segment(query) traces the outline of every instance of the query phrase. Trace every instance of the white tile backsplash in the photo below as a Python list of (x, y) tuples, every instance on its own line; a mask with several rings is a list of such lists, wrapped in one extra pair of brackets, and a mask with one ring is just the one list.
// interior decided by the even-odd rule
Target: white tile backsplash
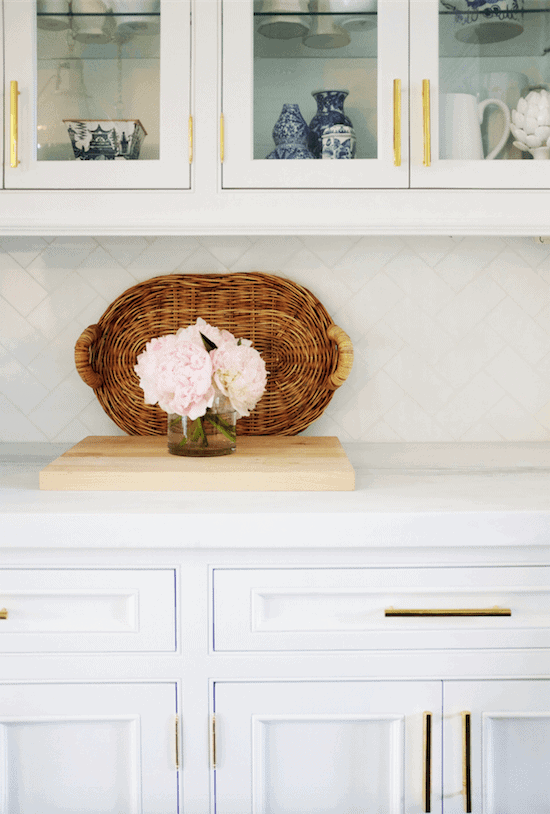
[(338, 435), (343, 441), (550, 441), (550, 248), (525, 237), (251, 236), (151, 237), (0, 237), (0, 441), (77, 441), (88, 434), (121, 434), (101, 408), (92, 390), (79, 379), (74, 366), (74, 344), (82, 329), (99, 319), (109, 303), (134, 283), (165, 273), (240, 271), (264, 271), (285, 276), (309, 288), (321, 300), (337, 324), (349, 333), (355, 345), (355, 366), (348, 380), (337, 392), (324, 414), (307, 433)]

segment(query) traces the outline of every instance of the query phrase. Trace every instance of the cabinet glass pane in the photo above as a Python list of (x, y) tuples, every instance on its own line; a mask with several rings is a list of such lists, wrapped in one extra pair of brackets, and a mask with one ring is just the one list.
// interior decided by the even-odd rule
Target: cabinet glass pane
[[(313, 0), (308, 4), (307, 0), (256, 0), (254, 16), (254, 159), (377, 158), (377, 23), (376, 0)], [(325, 135), (323, 155), (322, 133), (331, 125), (344, 126), (343, 132)], [(331, 94), (326, 91), (342, 91)]]
[[(440, 0), (439, 9), (440, 158), (469, 159), (530, 160), (548, 157), (547, 141), (550, 136), (550, 98), (547, 94), (550, 78), (550, 2), (546, 0), (499, 0), (493, 3), (482, 0)], [(517, 128), (516, 134), (507, 130), (506, 119), (508, 112), (517, 108), (520, 104), (519, 114), (513, 113), (512, 131)], [(519, 101), (534, 89), (537, 93), (530, 100)], [(484, 101), (496, 99), (484, 108)], [(482, 112), (484, 118), (480, 125), (478, 117)]]
[(159, 158), (160, 52), (160, 0), (111, 0), (107, 4), (101, 0), (72, 0), (70, 13), (68, 0), (37, 0), (37, 160), (139, 160)]

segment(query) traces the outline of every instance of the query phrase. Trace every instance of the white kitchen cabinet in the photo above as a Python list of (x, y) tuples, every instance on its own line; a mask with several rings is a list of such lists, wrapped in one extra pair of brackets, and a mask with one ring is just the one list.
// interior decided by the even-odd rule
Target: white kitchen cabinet
[[(550, 165), (548, 160), (533, 160), (533, 155), (514, 146), (514, 136), (510, 134), (494, 159), (486, 159), (498, 146), (505, 128), (506, 111), (516, 108), (520, 96), (526, 96), (530, 89), (548, 89), (548, 38), (550, 31), (550, 5), (543, 0), (515, 0), (476, 7), (461, 0), (410, 0), (410, 23), (411, 187), (424, 188), (515, 189), (547, 189), (550, 185)], [(537, 109), (540, 140), (545, 145), (549, 134), (550, 114), (546, 103), (546, 109)], [(424, 123), (428, 115), (431, 140), (430, 159), (426, 166)], [(504, 110), (493, 103), (483, 111), (478, 102), (494, 98), (504, 104)], [(429, 81), (429, 104), (423, 102), (423, 80)], [(545, 150), (544, 158), (548, 159), (549, 151)]]
[[(531, 87), (541, 87), (548, 78), (547, 43), (550, 32), (550, 8), (545, 2), (509, 0), (496, 5), (438, 0), (379, 0), (378, 5), (365, 3), (368, 12), (351, 15), (344, 0), (334, 0), (308, 15), (273, 15), (273, 3), (251, 5), (253, 0), (223, 0), (223, 110), (226, 134), (223, 173), (223, 188), (316, 188), (320, 189), (393, 188), (547, 188), (550, 184), (549, 161), (532, 161), (532, 155), (514, 147), (508, 124), (510, 110)], [(349, 90), (344, 106), (357, 134), (357, 153), (355, 161), (264, 160), (274, 147), (270, 133), (285, 102), (298, 103), (308, 123), (317, 109), (310, 95), (318, 87)], [(310, 31), (291, 39), (272, 38), (276, 20), (299, 20)], [(344, 29), (344, 44), (337, 47), (307, 45), (313, 39), (317, 44), (321, 25), (327, 39)], [(400, 80), (400, 111), (395, 110), (395, 79)], [(541, 125), (550, 125), (549, 108), (539, 113)], [(490, 98), (498, 100), (483, 111), (478, 103)], [(410, 14), (410, 62), (408, 43)]]
[(119, 812), (126, 814), (167, 814), (178, 811), (174, 731), (176, 711), (174, 683), (76, 683), (56, 681), (49, 683), (2, 683), (0, 695), (0, 764), (2, 795), (1, 809), (4, 814), (40, 812), (44, 814), (62, 814), (69, 812), (104, 814)]
[[(465, 810), (477, 814), (516, 814), (524, 811), (533, 814), (544, 814), (548, 811), (550, 746), (550, 680), (496, 681), (449, 681), (444, 684), (444, 761), (445, 814), (462, 814)], [(469, 725), (470, 738), (465, 737)]]
[(215, 683), (214, 696), (216, 743), (216, 811), (225, 814), (244, 812), (339, 814), (345, 810), (365, 814), (416, 814), (441, 810), (446, 814), (516, 814), (521, 811), (543, 814), (548, 811), (550, 743), (550, 681), (511, 681), (378, 681)]
[[(441, 720), (441, 685), (437, 682), (316, 682), (216, 683), (214, 693), (216, 724), (216, 811), (220, 814), (240, 814), (253, 811), (263, 814), (328, 814), (351, 811), (361, 814), (420, 814), (430, 802), (434, 812), (441, 804), (440, 790), (430, 777), (439, 778), (441, 771), (440, 738), (424, 739), (424, 712), (431, 714), (431, 726), (439, 731)], [(428, 784), (430, 792), (426, 801), (425, 789)]]
[[(222, 177), (222, 188), (316, 188), (320, 189), (395, 188), (408, 186), (408, 104), (408, 0), (393, 0), (370, 4), (368, 14), (343, 14), (318, 13), (282, 17), (286, 21), (304, 20), (310, 31), (302, 37), (276, 39), (270, 34), (278, 18), (265, 12), (261, 3), (252, 4), (252, 0), (223, 0), (223, 94), (222, 105), (225, 127), (225, 143)], [(318, 89), (344, 90), (349, 94), (344, 101), (343, 112), (352, 122), (357, 141), (357, 151), (355, 160), (264, 160), (275, 149), (272, 130), (286, 103), (297, 104), (305, 123), (310, 124), (318, 106), (312, 95)], [(394, 94), (402, 97), (400, 153), (397, 162), (394, 147)], [(347, 46), (326, 48), (325, 42), (342, 31)], [(401, 87), (394, 87), (394, 79), (401, 81)]]
[[(373, 814), (463, 814), (465, 801), (463, 773), (468, 764), (472, 814), (547, 814), (550, 785), (550, 652), (548, 615), (550, 515), (547, 465), (531, 468), (529, 451), (514, 449), (517, 473), (507, 460), (504, 471), (429, 473), (373, 468), (372, 450), (362, 450), (354, 492), (319, 494), (208, 492), (97, 493), (39, 491), (37, 463), (0, 465), (0, 612), (0, 680), (1, 814), (60, 814), (65, 811), (207, 814)], [(504, 610), (497, 616), (447, 616), (447, 611)], [(391, 610), (430, 610), (423, 616), (385, 616)], [(462, 749), (465, 714), (470, 715), (470, 750)], [(463, 455), (452, 445), (453, 466)]]
[[(516, 21), (507, 10), (499, 10), (519, 32), (516, 37), (479, 46), (456, 39), (458, 25), (450, 0), (446, 6), (434, 0), (379, 0), (377, 8), (351, 19), (350, 43), (342, 48), (312, 49), (299, 39), (279, 40), (263, 36), (256, 29), (268, 12), (251, 0), (161, 0), (159, 37), (138, 35), (128, 42), (87, 45), (67, 39), (67, 30), (49, 31), (38, 27), (35, 0), (4, 0), (4, 188), (0, 197), (0, 233), (5, 234), (397, 234), (549, 234), (549, 161), (535, 161), (509, 142), (495, 160), (445, 158), (441, 143), (470, 147), (475, 135), (494, 145), (501, 112), (491, 107), (480, 127), (470, 121), (469, 129), (443, 142), (439, 132), (439, 94), (504, 94), (512, 107), (509, 86), (517, 86), (517, 94), (548, 80), (546, 36), (550, 13), (545, 0), (527, 0)], [(268, 160), (273, 126), (285, 103), (298, 103), (308, 124), (316, 110), (312, 91), (334, 84), (349, 91), (344, 107), (357, 132), (357, 157), (353, 160)], [(138, 160), (75, 161), (64, 118), (74, 115), (139, 119), (147, 131)], [(11, 82), (18, 82), (18, 165), (11, 167)], [(430, 80), (429, 123), (424, 119), (423, 80)], [(308, 10), (309, 29), (328, 18)], [(344, 12), (327, 14), (338, 27)], [(426, 132), (430, 135), (429, 163), (426, 159)], [(107, 13), (108, 24), (114, 27), (116, 14)]]
[[(71, 13), (52, 13), (65, 4), (37, 4), (36, 0), (7, 0), (4, 4), (5, 30), (5, 111), (6, 123), (4, 157), (5, 189), (110, 189), (190, 189), (188, 122), (190, 115), (191, 63), (191, 19), (190, 0), (161, 0), (157, 7), (151, 2), (144, 17), (129, 9), (138, 8), (133, 3), (73, 3)], [(146, 134), (140, 146), (131, 121), (138, 120)], [(88, 160), (91, 155), (100, 155), (106, 160)]]

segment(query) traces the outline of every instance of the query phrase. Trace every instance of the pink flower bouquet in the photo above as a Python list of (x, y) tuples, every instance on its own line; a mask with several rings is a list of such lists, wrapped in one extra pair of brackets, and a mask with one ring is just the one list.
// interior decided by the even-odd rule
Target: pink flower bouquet
[[(234, 411), (238, 417), (248, 416), (265, 391), (267, 374), (264, 361), (248, 339), (238, 339), (228, 331), (215, 328), (198, 317), (196, 324), (180, 329), (177, 333), (151, 339), (138, 357), (134, 370), (138, 375), (146, 404), (157, 404), (172, 417), (171, 421), (181, 426), (181, 444), (197, 444), (208, 447), (208, 434), (205, 430), (205, 420), (234, 445), (236, 437), (235, 422), (224, 417), (225, 413)], [(201, 454), (183, 450), (181, 454)], [(219, 409), (224, 402), (228, 406)]]

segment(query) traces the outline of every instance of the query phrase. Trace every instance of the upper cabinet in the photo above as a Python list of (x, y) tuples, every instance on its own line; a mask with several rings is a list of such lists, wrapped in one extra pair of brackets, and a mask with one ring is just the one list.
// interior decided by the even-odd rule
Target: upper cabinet
[(0, 232), (7, 234), (100, 234), (313, 233), (550, 234), (548, 196), (550, 171), (550, 0), (174, 0), (4, 0), (4, 187), (0, 194)]
[(542, 0), (409, 0), (254, 0), (223, 0), (223, 111), (226, 131), (223, 188), (434, 188), (542, 188), (550, 186), (549, 165), (532, 163), (549, 157), (550, 99), (545, 82), (550, 79), (550, 1)]
[(517, 189), (549, 188), (550, 184), (549, 141), (550, 133), (550, 7), (548, 0), (499, 0), (495, 2), (480, 0), (410, 0), (411, 46), (411, 186), (486, 189), (512, 188)]
[(191, 78), (190, 0), (10, 0), (5, 0), (5, 60), (6, 96), (5, 188), (49, 189), (189, 189), (190, 182), (188, 130)]
[(255, 0), (223, 0), (223, 113), (225, 125), (223, 188), (392, 188), (408, 186), (408, 122), (406, 98), (408, 87), (408, 0), (343, 0), (303, 0)]

